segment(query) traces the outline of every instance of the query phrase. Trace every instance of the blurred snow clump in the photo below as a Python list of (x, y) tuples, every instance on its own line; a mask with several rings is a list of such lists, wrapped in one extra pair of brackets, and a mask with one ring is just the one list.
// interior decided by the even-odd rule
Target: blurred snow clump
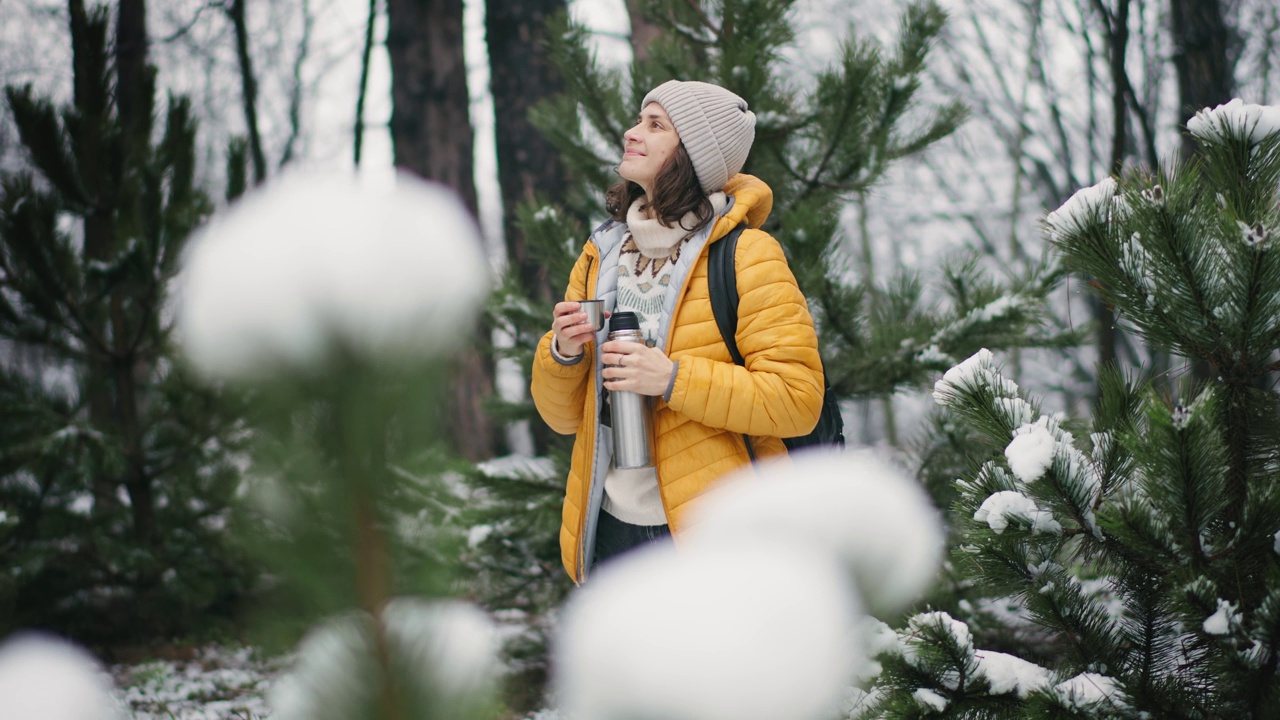
[(243, 197), (212, 218), (193, 238), (174, 292), (178, 307), (178, 339), (191, 363), (206, 376), (218, 379), (257, 379), (278, 371), (321, 366), (335, 349), (374, 358), (414, 358), (447, 352), (466, 340), (490, 288), (489, 272), (475, 220), (452, 190), (401, 173), (390, 188), (367, 184), (353, 174), (294, 168)]

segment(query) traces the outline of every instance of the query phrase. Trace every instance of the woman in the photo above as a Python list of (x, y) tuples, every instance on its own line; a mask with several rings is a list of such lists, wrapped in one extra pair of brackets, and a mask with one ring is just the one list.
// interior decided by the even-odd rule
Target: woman
[[(762, 231), (747, 228), (739, 237), (735, 263), (740, 300), (737, 342), (746, 366), (735, 365), (715, 323), (708, 290), (707, 249), (737, 227), (759, 228), (772, 210), (772, 190), (759, 179), (740, 173), (754, 138), (755, 116), (740, 97), (713, 84), (672, 80), (645, 96), (637, 124), (625, 133), (619, 182), (606, 193), (606, 206), (612, 218), (593, 233), (573, 269), (564, 300), (556, 305), (551, 329), (540, 341), (533, 364), (531, 393), (541, 416), (557, 433), (576, 433), (559, 537), (564, 567), (577, 584), (585, 581), (590, 567), (646, 542), (681, 533), (683, 510), (720, 476), (750, 462), (745, 434), (759, 458), (787, 452), (780, 438), (806, 434), (815, 427), (823, 400), (823, 377), (812, 318), (777, 240)], [(603, 390), (632, 392), (653, 397), (654, 467), (630, 470), (613, 468), (611, 430), (601, 424)], [(606, 310), (637, 312), (647, 343), (607, 342), (586, 321), (578, 299), (603, 298)]]

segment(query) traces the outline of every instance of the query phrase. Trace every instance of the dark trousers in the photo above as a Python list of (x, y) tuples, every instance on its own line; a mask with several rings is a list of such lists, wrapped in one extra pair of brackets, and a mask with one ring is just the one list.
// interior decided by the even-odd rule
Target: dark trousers
[(643, 526), (626, 523), (601, 510), (599, 514), (592, 571), (596, 570), (604, 563), (640, 546), (657, 541), (670, 541), (670, 532), (667, 525)]

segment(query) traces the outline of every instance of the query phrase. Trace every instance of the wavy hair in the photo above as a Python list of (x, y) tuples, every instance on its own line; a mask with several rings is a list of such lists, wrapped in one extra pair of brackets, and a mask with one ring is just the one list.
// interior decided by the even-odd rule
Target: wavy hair
[[(661, 223), (669, 227), (678, 226), (687, 213), (694, 212), (697, 223), (691, 228), (679, 227), (691, 232), (709, 221), (714, 215), (714, 209), (696, 175), (692, 161), (685, 148), (681, 142), (654, 178), (652, 193), (641, 208), (659, 219)], [(610, 187), (605, 193), (605, 210), (617, 221), (626, 223), (628, 210), (637, 198), (646, 196), (644, 190), (640, 185), (624, 178)]]

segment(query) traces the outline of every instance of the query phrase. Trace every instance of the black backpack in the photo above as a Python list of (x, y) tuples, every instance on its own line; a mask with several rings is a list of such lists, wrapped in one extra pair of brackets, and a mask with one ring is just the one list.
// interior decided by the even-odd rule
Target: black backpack
[[(736, 272), (735, 263), (737, 242), (745, 226), (739, 225), (726, 236), (711, 245), (709, 252), (708, 269), (709, 292), (714, 316), (723, 340), (736, 364), (740, 366), (746, 365), (736, 343), (739, 299), (736, 287)], [(838, 404), (824, 372), (824, 393), (823, 404), (818, 422), (814, 430), (807, 435), (782, 439), (789, 451), (812, 446), (844, 446), (843, 421)], [(748, 438), (746, 448), (754, 461), (755, 455)]]

